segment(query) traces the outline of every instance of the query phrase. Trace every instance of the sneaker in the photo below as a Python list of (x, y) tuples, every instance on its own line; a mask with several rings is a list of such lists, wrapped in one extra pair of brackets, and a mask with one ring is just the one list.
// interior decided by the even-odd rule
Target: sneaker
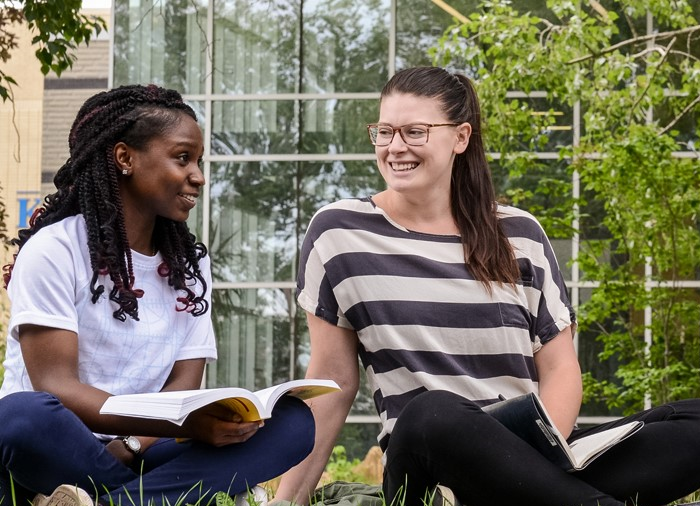
[(246, 492), (242, 492), (236, 495), (234, 502), (235, 506), (267, 506), (268, 498), (266, 490), (260, 486), (256, 486)]
[(56, 488), (51, 495), (47, 496), (41, 494), (37, 494), (32, 502), (32, 506), (94, 506), (93, 501), (89, 494), (82, 489), (74, 485), (63, 484)]
[(442, 485), (438, 485), (435, 489), (432, 504), (434, 506), (462, 506), (461, 502), (457, 499), (452, 490)]

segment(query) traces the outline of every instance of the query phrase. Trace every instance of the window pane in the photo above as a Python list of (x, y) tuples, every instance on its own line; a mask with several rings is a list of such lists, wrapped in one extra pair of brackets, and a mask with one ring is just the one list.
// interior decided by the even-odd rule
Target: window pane
[(188, 94), (204, 93), (204, 80), (206, 64), (206, 34), (207, 4), (206, 0), (163, 0), (154, 4), (153, 0), (115, 0), (114, 59), (114, 86), (138, 83), (144, 84), (153, 83)]
[[(343, 427), (338, 437), (336, 444), (344, 447), (346, 451), (347, 459), (350, 460), (356, 459), (363, 460), (372, 446), (378, 446), (377, 437), (381, 430), (381, 425), (378, 423), (346, 423)], [(381, 476), (379, 476), (379, 482), (381, 482)]]
[(297, 377), (306, 368), (295, 363), (300, 345), (296, 321), (289, 316), (296, 314), (293, 289), (251, 289), (229, 290), (216, 289), (213, 293), (212, 314), (217, 340), (219, 359), (207, 367), (207, 385), (211, 387), (220, 386), (239, 386), (251, 389), (259, 389)]
[(210, 185), (211, 199), (210, 243), (215, 281), (241, 282), (246, 281), (294, 281), (296, 276), (296, 261), (299, 242), (313, 213), (324, 204), (346, 197), (365, 196), (375, 193), (384, 185), (373, 162), (348, 162), (332, 161), (315, 163), (301, 162), (282, 162), (218, 163), (212, 164)]
[(213, 102), (212, 151), (221, 155), (251, 154), (340, 153), (373, 153), (374, 149), (367, 136), (365, 125), (377, 119), (378, 100), (332, 100), (288, 101), (235, 101)]
[(224, 0), (215, 2), (214, 18), (213, 79), (213, 93), (253, 94), (258, 93), (272, 94), (297, 92), (298, 88), (299, 74), (299, 8), (300, 2), (296, 0), (270, 0), (262, 2), (253, 2), (246, 0)]
[(212, 153), (224, 155), (243, 154), (286, 154), (297, 153), (299, 148), (299, 107), (297, 101), (217, 101), (212, 104)]
[(265, 163), (233, 163), (211, 164), (211, 202), (210, 247), (213, 263), (215, 281), (243, 282), (264, 281), (291, 281), (295, 278), (293, 270), (296, 261), (297, 237), (300, 232), (297, 222), (296, 197), (298, 192), (295, 164), (269, 162)]
[(366, 100), (349, 100), (315, 100), (303, 102), (302, 106), (304, 129), (301, 146), (301, 153), (374, 153), (374, 148), (371, 144), (367, 135), (366, 124), (376, 121), (378, 117), (378, 100), (374, 99)]
[[(200, 196), (194, 209), (191, 210), (187, 221), (189, 229), (195, 236), (200, 242), (203, 237), (203, 217), (205, 206), (209, 204), (205, 201), (200, 192)], [(196, 114), (199, 126), (203, 131), (203, 125), (205, 117), (205, 107), (203, 102), (197, 101), (186, 101), (188, 105), (192, 107)]]
[(673, 130), (679, 133), (673, 137), (679, 142), (679, 151), (695, 151), (694, 155), (697, 156), (698, 142), (700, 135), (700, 108), (696, 107), (684, 113), (682, 113), (693, 99), (692, 97), (684, 96), (678, 97), (669, 97), (663, 105), (659, 107), (654, 111), (654, 115), (660, 125), (664, 127), (673, 124)]
[[(583, 373), (589, 373), (596, 379), (600, 381), (608, 381), (614, 383), (620, 383), (614, 375), (620, 364), (614, 357), (602, 361), (599, 355), (603, 350), (603, 343), (599, 341), (600, 329), (610, 325), (614, 322), (608, 321), (603, 321), (600, 327), (592, 325), (587, 328), (578, 328), (578, 356), (581, 367)], [(618, 416), (622, 414), (620, 409), (610, 410), (603, 401), (594, 402), (590, 401), (582, 405), (580, 416)], [(582, 287), (579, 291), (580, 303), (585, 303), (591, 299), (592, 290)]]
[[(428, 49), (434, 47), (447, 28), (454, 24), (454, 15), (438, 5), (438, 2), (427, 2), (423, 0), (397, 0), (396, 55), (396, 70), (417, 66), (432, 66), (432, 61), (428, 54)], [(474, 0), (455, 0), (446, 3), (457, 12), (459, 16), (465, 18), (475, 11), (478, 2)]]
[(381, 89), (388, 76), (388, 57), (390, 14), (390, 0), (305, 0), (303, 4), (304, 14), (304, 51), (302, 55), (302, 64), (304, 71), (302, 93), (357, 92), (375, 92)]

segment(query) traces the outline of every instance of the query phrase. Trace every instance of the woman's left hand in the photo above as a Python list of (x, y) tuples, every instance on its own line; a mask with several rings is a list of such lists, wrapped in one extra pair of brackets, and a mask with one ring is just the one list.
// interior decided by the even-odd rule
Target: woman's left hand
[(132, 468), (133, 465), (136, 459), (135, 455), (127, 449), (123, 441), (119, 439), (114, 439), (105, 445), (105, 449), (111, 453), (114, 457), (127, 467)]

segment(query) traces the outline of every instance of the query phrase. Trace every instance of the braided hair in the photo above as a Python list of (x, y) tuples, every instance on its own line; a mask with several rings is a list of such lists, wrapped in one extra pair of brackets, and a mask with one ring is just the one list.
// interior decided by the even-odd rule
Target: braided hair
[[(99, 275), (108, 275), (113, 284), (108, 298), (119, 306), (112, 316), (124, 322), (127, 315), (138, 321), (138, 298), (143, 297), (143, 291), (135, 288), (131, 251), (127, 238), (113, 149), (119, 141), (138, 149), (144, 149), (152, 139), (163, 135), (178, 124), (184, 114), (196, 120), (196, 114), (183, 100), (178, 92), (153, 85), (129, 85), (96, 94), (85, 102), (79, 111), (69, 134), (70, 157), (55, 175), (54, 181), (57, 191), (45, 197), (43, 205), (34, 212), (27, 228), (19, 231), (18, 237), (11, 242), (20, 250), (29, 239), (41, 229), (67, 217), (82, 214), (86, 223), (91, 266), (93, 274), (90, 286), (92, 302), (96, 303), (105, 290), (99, 279)], [(199, 268), (199, 260), (207, 254), (205, 246), (196, 241), (185, 223), (157, 217), (154, 233), (154, 243), (164, 259), (157, 271), (177, 292), (185, 292), (177, 297), (177, 310), (190, 312), (195, 317), (208, 312), (209, 303), (205, 298), (207, 284)], [(5, 287), (9, 282), (14, 262), (4, 267)], [(198, 295), (191, 288), (198, 282), (203, 289)]]

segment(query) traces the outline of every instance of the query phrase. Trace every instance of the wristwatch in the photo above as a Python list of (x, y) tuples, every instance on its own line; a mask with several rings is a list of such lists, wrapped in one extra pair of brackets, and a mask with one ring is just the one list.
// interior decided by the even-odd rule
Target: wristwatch
[(141, 450), (141, 445), (140, 440), (133, 436), (126, 436), (121, 438), (120, 438), (124, 443), (128, 451), (129, 451), (135, 455), (139, 455)]

